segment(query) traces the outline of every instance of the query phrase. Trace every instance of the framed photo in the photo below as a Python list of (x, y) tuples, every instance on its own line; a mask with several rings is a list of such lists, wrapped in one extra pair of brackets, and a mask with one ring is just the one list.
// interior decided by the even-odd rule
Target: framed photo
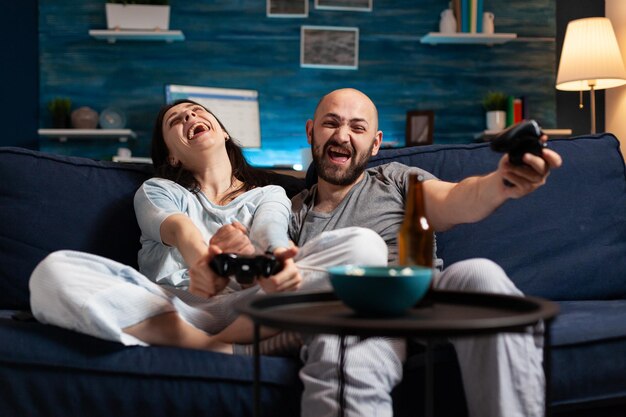
[(433, 144), (434, 116), (434, 111), (430, 110), (413, 110), (407, 112), (406, 119), (406, 139), (405, 137), (406, 146), (415, 146)]
[(300, 63), (301, 67), (310, 68), (347, 69), (358, 69), (358, 57), (359, 29), (355, 27), (311, 26), (301, 26), (301, 46)]
[(308, 17), (309, 12), (308, 8), (309, 0), (266, 0), (266, 11), (267, 17), (290, 18)]
[(373, 8), (373, 0), (315, 0), (315, 9), (335, 10), (339, 10), (362, 11), (371, 12)]

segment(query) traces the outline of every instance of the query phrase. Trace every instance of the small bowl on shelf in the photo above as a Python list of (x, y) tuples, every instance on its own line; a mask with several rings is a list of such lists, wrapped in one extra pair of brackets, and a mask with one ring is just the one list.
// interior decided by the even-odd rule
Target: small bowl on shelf
[(390, 317), (404, 315), (426, 295), (432, 280), (433, 272), (431, 268), (416, 266), (395, 266), (385, 267), (355, 266), (349, 265), (329, 268), (330, 281), (338, 298), (359, 315), (374, 317)]

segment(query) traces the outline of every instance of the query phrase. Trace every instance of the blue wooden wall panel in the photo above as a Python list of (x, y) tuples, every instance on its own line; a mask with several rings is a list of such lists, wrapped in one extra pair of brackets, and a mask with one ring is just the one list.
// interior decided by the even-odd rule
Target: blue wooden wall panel
[[(385, 141), (404, 143), (405, 111), (413, 109), (435, 109), (435, 143), (470, 143), (473, 134), (484, 129), (484, 115), (481, 105), (482, 96), (489, 90), (501, 90), (511, 95), (526, 96), (533, 116), (547, 127), (555, 127), (555, 45), (553, 41), (517, 41), (491, 47), (480, 45), (425, 45), (418, 42), (425, 33), (438, 30), (439, 13), (448, 5), (446, 0), (374, 0), (373, 12), (316, 10), (311, 0), (308, 18), (266, 18), (264, 0), (199, 0), (191, 2), (171, 0), (171, 28), (182, 30), (187, 38), (184, 42), (120, 42), (110, 44), (88, 37), (88, 30), (105, 28), (104, 1), (40, 0), (39, 36), (40, 46), (40, 127), (51, 125), (45, 103), (57, 96), (71, 97), (74, 108), (85, 105), (100, 111), (109, 105), (123, 109), (128, 117), (128, 126), (138, 132), (139, 138), (129, 144), (135, 156), (148, 155), (153, 119), (164, 100), (164, 85), (169, 83), (259, 90), (263, 153), (272, 157), (270, 161), (260, 160), (255, 152), (249, 154), (256, 163), (299, 163), (300, 148), (307, 147), (303, 126), (321, 95), (335, 88), (350, 86), (363, 90), (378, 104)], [(300, 68), (300, 25), (354, 26), (360, 29), (359, 70), (339, 70)], [(495, 12), (496, 32), (515, 32), (520, 37), (553, 38), (555, 34), (555, 6), (553, 0), (485, 0), (485, 9)], [(102, 158), (110, 157), (120, 144), (109, 141), (70, 142), (62, 144), (45, 140), (40, 143), (43, 150)]]

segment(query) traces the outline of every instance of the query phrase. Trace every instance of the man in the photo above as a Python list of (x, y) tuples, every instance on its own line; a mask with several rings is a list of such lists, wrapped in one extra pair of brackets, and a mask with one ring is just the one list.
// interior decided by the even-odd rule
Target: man
[[(378, 128), (378, 117), (375, 105), (365, 94), (353, 89), (340, 89), (327, 94), (318, 104), (313, 119), (307, 121), (306, 131), (318, 177), (318, 184), (292, 199), (293, 216), (289, 233), (298, 247), (324, 232), (354, 226), (370, 228), (378, 233), (387, 244), (390, 264), (397, 261), (397, 232), (402, 222), (409, 172), (420, 172), (425, 176), (424, 189), (427, 214), (434, 231), (443, 231), (457, 224), (475, 222), (485, 218), (508, 199), (525, 196), (544, 184), (551, 168), (557, 168), (561, 163), (560, 156), (547, 148), (543, 152), (543, 157), (527, 154), (523, 158), (524, 166), (515, 166), (509, 163), (507, 154), (502, 157), (495, 171), (484, 176), (468, 178), (458, 183), (440, 181), (424, 171), (394, 163), (366, 170), (369, 159), (378, 152), (384, 135)], [(470, 416), (540, 416), (544, 414), (543, 396), (545, 383), (542, 368), (542, 351), (530, 334), (518, 335), (501, 335), (453, 341), (460, 364)], [(380, 338), (359, 342), (353, 339), (346, 352), (347, 396), (347, 415), (392, 415), (390, 391), (402, 378), (403, 345), (399, 341)], [(303, 356), (306, 362), (300, 373), (304, 388), (302, 415), (333, 415), (337, 405), (328, 399), (336, 384), (336, 374), (332, 371), (339, 339), (321, 334), (306, 341)], [(501, 268), (488, 260), (476, 259), (455, 263), (436, 275), (434, 282), (435, 288), (513, 294), (521, 294)]]

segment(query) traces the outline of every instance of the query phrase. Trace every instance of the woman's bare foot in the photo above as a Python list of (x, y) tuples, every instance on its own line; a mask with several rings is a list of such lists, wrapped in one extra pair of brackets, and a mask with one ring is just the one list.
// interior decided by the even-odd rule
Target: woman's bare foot
[(208, 350), (223, 353), (229, 354), (233, 354), (233, 345), (229, 343), (225, 343), (220, 341), (215, 340), (212, 336), (209, 336), (210, 341), (206, 348)]
[(223, 353), (232, 354), (233, 350), (232, 344), (222, 342), (217, 338), (206, 333), (201, 330), (194, 327), (186, 321), (181, 318), (177, 312), (168, 312), (151, 317), (141, 322), (123, 329), (124, 332), (133, 336), (142, 341), (151, 345), (170, 346), (214, 351)]

